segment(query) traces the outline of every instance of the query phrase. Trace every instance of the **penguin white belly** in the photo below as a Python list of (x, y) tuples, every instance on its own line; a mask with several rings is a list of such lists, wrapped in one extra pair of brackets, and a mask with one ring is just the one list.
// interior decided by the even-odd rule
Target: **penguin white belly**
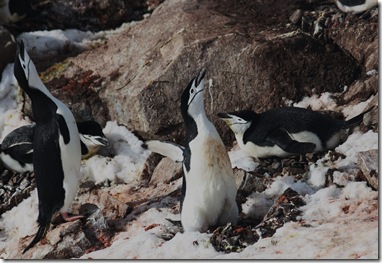
[(290, 155), (290, 153), (286, 152), (276, 145), (274, 146), (259, 146), (249, 141), (245, 145), (241, 146), (239, 146), (243, 149), (250, 155), (257, 158), (266, 158), (274, 156), (285, 157)]
[(326, 149), (333, 149), (343, 142), (345, 141), (348, 136), (348, 129), (343, 129), (345, 130), (341, 130), (333, 135), (326, 143)]
[(9, 155), (2, 152), (1, 154), (0, 152), (0, 158), (6, 168), (10, 170), (16, 171), (20, 173), (28, 172), (33, 171), (33, 164), (25, 163), (24, 167), (23, 165), (22, 167), (19, 162), (10, 157)]
[[(244, 149), (248, 154), (257, 158), (266, 158), (275, 156), (282, 157), (286, 157), (291, 155), (291, 153), (285, 151), (277, 145), (271, 146), (260, 146), (253, 143), (249, 140), (245, 145), (243, 142), (243, 135), (236, 135), (236, 139), (241, 149)], [(290, 134), (293, 139), (300, 142), (308, 142), (316, 144), (314, 151), (319, 151), (323, 150), (321, 141), (317, 135), (311, 132), (305, 131), (302, 132)]]
[(359, 13), (369, 9), (378, 4), (378, 0), (366, 0), (364, 4), (360, 5), (350, 6), (346, 6), (342, 4), (338, 1), (336, 1), (338, 8), (347, 13), (351, 12), (357, 14), (355, 13)]
[[(197, 138), (190, 143), (191, 156), (190, 169), (189, 173), (185, 173), (186, 179), (186, 191), (182, 209), (181, 220), (185, 231), (196, 231), (205, 232), (209, 227), (220, 223), (224, 224), (230, 221), (236, 224), (237, 208), (235, 201), (237, 191), (229, 158), (224, 146), (220, 140)], [(224, 212), (232, 213), (226, 216)], [(222, 216), (226, 218), (221, 219)]]
[[(70, 141), (66, 145), (61, 133), (59, 137), (59, 141), (61, 152), (61, 157), (64, 174), (64, 179), (63, 186), (65, 190), (65, 198), (63, 207), (60, 210), (60, 212), (68, 212), (71, 204), (75, 197), (79, 186), (80, 174), (81, 154), (80, 141), (77, 126), (73, 116), (71, 113), (66, 112), (66, 123), (69, 129)], [(56, 112), (62, 115), (61, 111)]]

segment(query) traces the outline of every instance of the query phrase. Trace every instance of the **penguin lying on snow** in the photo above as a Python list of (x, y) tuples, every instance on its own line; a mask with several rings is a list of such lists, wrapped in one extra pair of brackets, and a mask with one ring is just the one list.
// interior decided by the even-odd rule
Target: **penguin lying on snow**
[[(33, 172), (33, 136), (35, 124), (30, 125), (25, 125), (14, 130), (5, 137), (0, 147), (0, 159), (6, 168), (20, 173), (29, 172)], [(88, 158), (95, 154), (99, 150), (101, 146), (105, 146), (108, 144), (108, 140), (103, 133), (100, 124), (94, 121), (85, 121), (83, 122), (77, 122), (77, 126), (79, 131), (81, 143), (81, 158), (84, 159)]]
[(187, 146), (185, 147), (170, 143), (157, 141), (148, 141), (142, 145), (145, 148), (169, 157), (174, 160), (179, 162), (183, 162), (183, 168), (184, 174), (182, 187), (181, 210), (181, 222), (185, 231), (198, 231), (203, 232), (207, 231), (209, 227), (219, 225), (224, 225), (228, 223), (236, 224), (238, 215), (238, 208), (235, 200), (237, 191), (230, 160), (224, 145), (219, 135), (214, 126), (208, 119), (205, 112), (203, 98), (205, 71), (201, 71), (193, 78), (184, 91), (181, 98), (181, 112), (186, 126)]
[(348, 13), (354, 13), (354, 14), (363, 12), (368, 10), (378, 5), (378, 0), (336, 0), (337, 7), (342, 11)]
[(302, 108), (292, 107), (283, 107), (269, 110), (259, 114), (253, 111), (247, 110), (225, 113), (218, 113), (218, 116), (227, 123), (230, 128), (234, 133), (240, 148), (255, 158), (282, 157), (332, 149), (346, 140), (349, 132), (349, 128), (353, 127), (361, 123), (365, 112), (347, 121), (336, 119), (324, 114), (314, 111)]
[(78, 189), (80, 176), (81, 151), (80, 138), (74, 116), (67, 106), (53, 96), (44, 85), (38, 75), (37, 71), (33, 62), (26, 51), (22, 40), (18, 44), (14, 67), (14, 74), (20, 86), (31, 99), (32, 109), (36, 124), (34, 129), (33, 142), (33, 164), (39, 202), (39, 213), (37, 221), (39, 226), (37, 233), (31, 243), (24, 249), (23, 254), (36, 244), (45, 235), (49, 228), (52, 216), (56, 212), (60, 212), (64, 220), (69, 221), (73, 221), (83, 216), (68, 216), (69, 208), (74, 199)]

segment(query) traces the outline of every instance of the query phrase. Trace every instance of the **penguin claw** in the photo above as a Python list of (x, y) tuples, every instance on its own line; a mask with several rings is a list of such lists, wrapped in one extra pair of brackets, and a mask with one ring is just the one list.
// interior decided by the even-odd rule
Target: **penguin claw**
[(61, 213), (61, 214), (63, 218), (66, 222), (70, 222), (74, 221), (78, 219), (84, 218), (84, 216), (83, 215), (79, 215), (69, 216), (68, 213)]

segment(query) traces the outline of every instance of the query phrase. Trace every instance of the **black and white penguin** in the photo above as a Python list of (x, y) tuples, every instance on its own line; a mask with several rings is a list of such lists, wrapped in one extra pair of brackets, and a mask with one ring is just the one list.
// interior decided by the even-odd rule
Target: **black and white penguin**
[[(33, 137), (35, 124), (22, 126), (14, 130), (5, 137), (0, 146), (0, 158), (6, 169), (21, 173), (33, 171)], [(85, 159), (89, 158), (98, 152), (101, 146), (105, 146), (108, 145), (108, 140), (102, 131), (102, 129), (98, 122), (92, 121), (86, 121), (82, 122), (77, 122), (77, 125), (81, 141), (81, 158)]]
[(203, 98), (205, 70), (198, 72), (196, 77), (191, 80), (181, 97), (181, 111), (186, 127), (187, 147), (178, 146), (174, 144), (156, 141), (147, 141), (143, 147), (171, 158), (176, 161), (182, 161), (184, 174), (182, 187), (181, 210), (181, 222), (185, 231), (196, 231), (203, 232), (207, 231), (209, 227), (231, 223), (235, 226), (238, 216), (238, 208), (235, 200), (236, 198), (237, 189), (230, 160), (224, 145), (217, 131), (214, 126), (208, 119), (205, 112)]
[(31, 10), (31, 5), (30, 0), (0, 0), (0, 24), (17, 22), (18, 21), (26, 17), (27, 15)]
[(17, 173), (32, 172), (33, 170), (33, 142), (34, 124), (22, 126), (14, 130), (5, 137), (0, 146), (0, 159), (4, 165), (5, 169), (19, 172)]
[(80, 139), (77, 126), (73, 115), (67, 106), (53, 96), (40, 79), (34, 64), (27, 52), (22, 41), (19, 41), (14, 66), (14, 74), (20, 86), (31, 99), (33, 115), (36, 123), (34, 131), (33, 142), (33, 164), (39, 202), (39, 213), (37, 221), (39, 226), (37, 233), (31, 243), (24, 249), (23, 254), (36, 244), (46, 233), (50, 226), (51, 219), (54, 213), (60, 212), (64, 220), (69, 221), (73, 221), (83, 216), (68, 216), (70, 206), (74, 199), (78, 189), (80, 176), (81, 150)]
[(294, 107), (283, 107), (272, 109), (259, 114), (251, 110), (247, 110), (225, 113), (218, 113), (219, 117), (226, 122), (235, 135), (239, 147), (252, 156), (256, 158), (281, 157), (304, 154), (312, 152), (329, 150), (334, 148), (347, 139), (349, 132), (349, 128), (353, 127), (361, 123), (365, 112), (347, 121), (333, 118), (329, 115), (307, 109)]
[(99, 123), (95, 121), (84, 121), (82, 122), (77, 122), (77, 125), (80, 137), (81, 143), (81, 158), (84, 159), (90, 158), (92, 156), (97, 153), (102, 146), (108, 146), (108, 140), (106, 136), (105, 136)]
[(342, 11), (348, 13), (352, 13), (354, 14), (364, 12), (378, 5), (378, 0), (335, 0), (336, 3), (338, 8)]

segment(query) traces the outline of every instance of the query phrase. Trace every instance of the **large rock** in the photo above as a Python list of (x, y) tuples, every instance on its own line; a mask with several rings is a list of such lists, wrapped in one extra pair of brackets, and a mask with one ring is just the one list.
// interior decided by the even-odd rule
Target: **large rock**
[[(224, 139), (233, 138), (232, 133), (216, 116), (216, 112), (243, 109), (263, 110), (282, 105), (285, 99), (298, 100), (303, 96), (326, 91), (340, 91), (343, 86), (351, 83), (357, 76), (359, 69), (354, 60), (337, 49), (328, 51), (324, 45), (307, 35), (287, 26), (288, 20), (296, 5), (295, 1), (283, 1), (263, 2), (243, 1), (239, 4), (229, 1), (207, 1), (195, 0), (189, 1), (167, 0), (158, 7), (149, 18), (133, 24), (112, 38), (104, 45), (70, 60), (70, 64), (59, 77), (66, 77), (67, 82), (87, 73), (93, 78), (87, 89), (95, 91), (107, 106), (98, 110), (98, 114), (106, 115), (146, 138), (157, 138), (181, 142), (184, 137), (183, 121), (179, 109), (181, 93), (200, 67), (207, 68), (205, 100), (207, 114), (215, 124)], [(76, 103), (70, 103), (74, 109)], [(51, 85), (52, 89), (60, 88)], [(77, 96), (74, 91), (72, 98)], [(275, 27), (268, 29), (271, 24)]]
[(74, 0), (70, 1), (62, 0), (51, 0), (47, 1), (33, 0), (28, 0), (32, 5), (32, 11), (28, 13), (28, 17), (15, 23), (9, 23), (5, 25), (15, 36), (23, 32), (44, 30), (61, 29), (70, 29), (74, 28), (84, 30), (97, 31), (116, 28), (125, 22), (139, 20), (143, 19), (145, 14), (152, 12), (163, 0)]
[(379, 46), (378, 39), (378, 16), (367, 19), (360, 19), (354, 18), (355, 22), (350, 20), (346, 22), (335, 27), (330, 28), (329, 33), (330, 38), (338, 45), (353, 56), (367, 71), (373, 70), (378, 70), (378, 50)]

